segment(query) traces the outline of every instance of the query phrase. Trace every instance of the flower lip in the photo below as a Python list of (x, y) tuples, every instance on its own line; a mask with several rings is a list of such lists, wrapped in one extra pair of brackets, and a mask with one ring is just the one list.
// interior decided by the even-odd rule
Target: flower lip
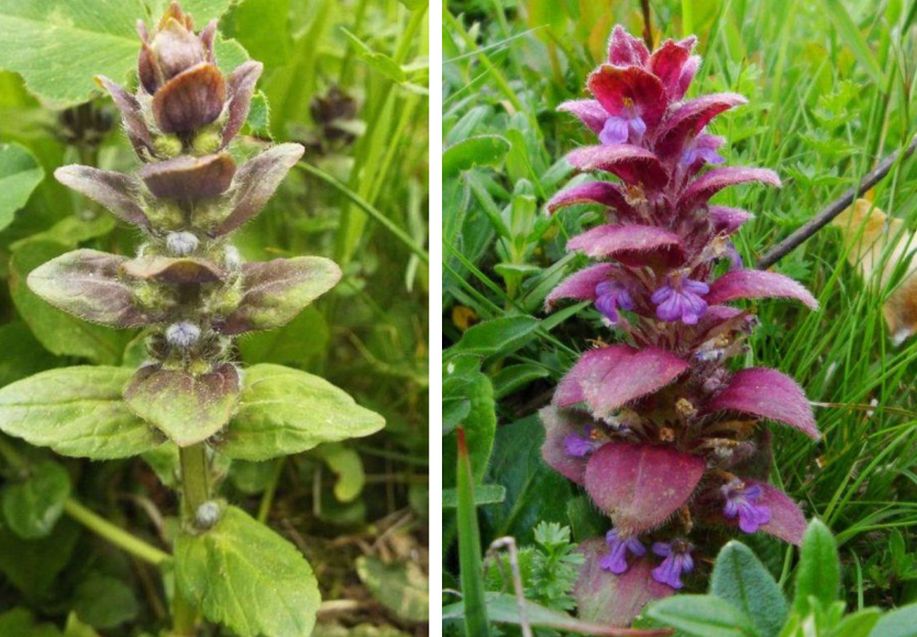
[(720, 489), (725, 500), (723, 511), (725, 517), (732, 520), (738, 518), (739, 528), (745, 533), (751, 534), (757, 532), (760, 527), (768, 523), (771, 518), (771, 512), (769, 507), (759, 503), (763, 495), (763, 488), (758, 484), (747, 485), (739, 479), (734, 479), (723, 485)]
[(694, 549), (691, 544), (683, 540), (675, 540), (671, 542), (655, 542), (652, 546), (652, 551), (656, 555), (664, 558), (663, 562), (652, 570), (651, 574), (654, 580), (667, 585), (677, 590), (683, 587), (681, 576), (692, 571), (694, 567), (694, 563), (690, 553)]
[(636, 536), (624, 536), (616, 529), (612, 529), (607, 532), (605, 541), (611, 551), (602, 557), (599, 562), (600, 568), (619, 576), (628, 570), (627, 554), (642, 558), (646, 553), (646, 549)]
[(652, 302), (657, 306), (656, 315), (661, 320), (669, 322), (680, 321), (687, 325), (695, 325), (707, 310), (707, 303), (702, 296), (709, 294), (710, 287), (702, 281), (684, 278), (676, 282), (672, 280), (654, 292), (651, 297)]
[(622, 285), (614, 281), (604, 280), (596, 285), (595, 292), (595, 305), (599, 312), (609, 320), (613, 324), (618, 322), (620, 318), (618, 308), (629, 310), (633, 310), (635, 306), (632, 297), (626, 288)]
[(598, 429), (591, 425), (585, 425), (582, 430), (582, 434), (571, 433), (566, 435), (563, 440), (564, 448), (568, 456), (579, 458), (584, 458), (592, 453), (604, 443), (600, 438)]

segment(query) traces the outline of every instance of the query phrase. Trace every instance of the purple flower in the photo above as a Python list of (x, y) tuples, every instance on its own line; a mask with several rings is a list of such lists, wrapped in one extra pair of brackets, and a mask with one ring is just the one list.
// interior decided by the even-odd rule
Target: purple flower
[(565, 436), (563, 441), (565, 450), (568, 455), (573, 457), (582, 458), (588, 456), (602, 444), (596, 437), (597, 430), (590, 425), (584, 425), (582, 435), (574, 434), (569, 434)]
[(679, 321), (689, 325), (695, 325), (707, 310), (707, 302), (701, 297), (709, 292), (709, 287), (705, 282), (689, 279), (683, 279), (673, 285), (667, 284), (655, 291), (651, 297), (652, 302), (657, 305), (656, 315), (661, 320), (670, 322)]
[(604, 144), (614, 144), (627, 143), (630, 138), (637, 140), (641, 139), (645, 132), (647, 127), (641, 116), (632, 113), (622, 116), (611, 115), (607, 118), (599, 136), (600, 141)]
[(642, 543), (634, 536), (624, 537), (615, 529), (610, 529), (606, 535), (606, 543), (611, 551), (602, 557), (599, 562), (600, 568), (609, 571), (614, 574), (620, 575), (626, 572), (629, 566), (626, 559), (628, 553), (635, 556), (640, 557), (646, 554), (646, 550)]
[(596, 285), (595, 292), (596, 295), (595, 306), (607, 319), (613, 323), (617, 323), (619, 319), (618, 308), (629, 310), (634, 310), (634, 304), (632, 298), (626, 288), (617, 282), (611, 281), (604, 281)]
[(651, 574), (654, 580), (667, 585), (677, 590), (683, 587), (680, 575), (692, 571), (694, 564), (690, 552), (692, 547), (689, 543), (682, 541), (675, 541), (670, 543), (660, 542), (655, 542), (652, 547), (653, 553), (665, 558), (661, 564), (652, 570)]
[(731, 519), (738, 517), (740, 530), (748, 534), (754, 533), (763, 525), (768, 523), (771, 518), (771, 512), (768, 506), (756, 503), (763, 497), (763, 490), (760, 485), (754, 484), (747, 486), (740, 480), (734, 479), (720, 488), (725, 500), (723, 511), (726, 518)]
[(726, 247), (726, 254), (730, 262), (730, 271), (740, 270), (744, 269), (744, 262), (740, 254), (733, 243), (729, 242)]
[(680, 159), (680, 163), (684, 166), (688, 167), (693, 165), (699, 160), (712, 164), (718, 164), (725, 161), (723, 157), (716, 152), (723, 142), (723, 138), (711, 135), (701, 134), (696, 137), (685, 146)]

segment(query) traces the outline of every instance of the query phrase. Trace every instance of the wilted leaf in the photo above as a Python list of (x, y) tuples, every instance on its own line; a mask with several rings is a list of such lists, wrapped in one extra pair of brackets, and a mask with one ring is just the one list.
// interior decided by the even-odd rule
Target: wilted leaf
[(225, 509), (221, 519), (213, 528), (197, 536), (182, 532), (175, 542), (175, 574), (177, 587), (212, 621), (223, 624), (242, 637), (256, 637), (263, 634), (293, 637), (310, 637), (320, 601), (317, 583), (310, 566), (294, 546), (238, 508), (230, 506)]
[(348, 394), (323, 379), (295, 369), (269, 364), (260, 364), (248, 368), (244, 375), (244, 387), (238, 409), (220, 443), (220, 451), (233, 458), (257, 461), (304, 451), (325, 442), (332, 442), (373, 434), (384, 426), (384, 419), (379, 415), (356, 404)]
[(357, 574), (376, 599), (389, 609), (400, 619), (411, 622), (426, 622), (429, 616), (428, 580), (420, 567), (414, 562), (387, 564), (372, 556), (361, 556), (356, 563)]
[(4, 517), (9, 528), (20, 537), (26, 539), (36, 539), (49, 535), (63, 512), (64, 504), (70, 494), (70, 477), (65, 468), (53, 461), (44, 461), (30, 467), (27, 478), (20, 482), (9, 482), (4, 486), (2, 494), (2, 504)]
[(108, 459), (134, 456), (159, 446), (161, 439), (153, 429), (129, 411), (122, 398), (122, 391), (133, 371), (126, 368), (98, 366), (84, 366), (49, 370), (19, 381), (0, 389), (0, 430), (9, 435), (19, 437), (36, 446), (46, 446), (63, 455), (99, 459)]
[(32, 153), (20, 144), (12, 143), (8, 144), (0, 144), (0, 231), (12, 222), (15, 212), (26, 204), (32, 192), (42, 180), (44, 176), (44, 171)]

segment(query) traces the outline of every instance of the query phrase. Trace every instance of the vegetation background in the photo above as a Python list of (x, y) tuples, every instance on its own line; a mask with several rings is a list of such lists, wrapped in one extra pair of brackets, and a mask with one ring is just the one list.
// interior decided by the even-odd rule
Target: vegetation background
[[(555, 383), (593, 339), (613, 339), (594, 310), (581, 303), (546, 316), (541, 308), (548, 290), (584, 263), (565, 251), (566, 240), (599, 218), (580, 209), (549, 218), (542, 206), (572, 174), (562, 156), (594, 138), (571, 116), (554, 110), (564, 100), (584, 97), (585, 76), (604, 58), (607, 36), (617, 22), (635, 34), (644, 34), (643, 3), (650, 9), (653, 42), (696, 34), (703, 61), (693, 92), (735, 91), (746, 96), (750, 104), (718, 117), (712, 129), (728, 140), (722, 152), (728, 164), (776, 169), (785, 184), (780, 190), (751, 187), (730, 188), (717, 201), (752, 211), (757, 217), (738, 234), (737, 246), (747, 265), (853, 185), (884, 156), (907, 145), (917, 129), (917, 4), (896, 0), (682, 0), (608, 0), (448, 0), (444, 16), (444, 185), (443, 208), (444, 436), (444, 484), (456, 485), (455, 426), (464, 426), (474, 477), (482, 548), (507, 535), (524, 545), (522, 562), (526, 596), (561, 611), (573, 608), (567, 592), (577, 569), (564, 568), (564, 538), (536, 524), (543, 520), (571, 528), (573, 541), (604, 533), (609, 523), (593, 513), (583, 496), (540, 460), (542, 428), (534, 413), (549, 400)], [(823, 441), (817, 444), (791, 432), (774, 430), (773, 480), (799, 501), (808, 515), (821, 517), (836, 535), (840, 548), (849, 610), (872, 604), (887, 607), (917, 601), (917, 337), (893, 347), (881, 309), (908, 269), (886, 250), (884, 256), (894, 276), (883, 284), (878, 273), (865, 279), (846, 261), (850, 248), (830, 226), (779, 262), (774, 269), (802, 281), (819, 299), (822, 310), (813, 313), (781, 301), (757, 305), (762, 324), (753, 336), (746, 363), (775, 367), (796, 378), (814, 403)], [(913, 235), (917, 220), (917, 160), (900, 161), (868, 197)], [(459, 569), (456, 536), (471, 530), (454, 516), (455, 490), (446, 491), (445, 604), (455, 603)], [(796, 550), (750, 535), (747, 540), (782, 585), (790, 589)], [(489, 577), (481, 584), (491, 590), (506, 590), (508, 579)]]
[[(265, 69), (246, 132), (253, 139), (302, 142), (308, 150), (264, 212), (240, 233), (237, 243), (248, 260), (310, 254), (332, 257), (346, 273), (337, 287), (284, 328), (239, 339), (242, 363), (274, 362), (291, 365), (325, 377), (386, 418), (387, 428), (370, 439), (322, 446), (286, 460), (263, 463), (233, 462), (221, 491), (299, 546), (315, 570), (325, 601), (316, 635), (398, 636), (426, 634), (428, 303), (427, 254), (427, 3), (415, 0), (188, 0), (184, 8), (221, 16), (224, 50), (263, 61)], [(20, 68), (23, 57), (34, 61), (22, 74), (0, 71), (0, 369), (0, 386), (52, 367), (91, 363), (135, 365), (143, 358), (142, 335), (91, 326), (52, 308), (25, 289), (24, 278), (33, 267), (77, 245), (131, 255), (140, 236), (94, 205), (59, 185), (51, 175), (56, 166), (75, 162), (128, 171), (137, 167), (111, 102), (99, 93), (88, 102), (90, 78), (126, 50), (132, 66), (139, 46), (130, 20), (116, 21), (114, 15), (131, 14), (119, 0), (68, 1), (67, 11), (94, 17), (79, 31), (57, 21), (55, 0), (34, 5), (45, 17), (28, 24), (39, 33), (30, 52), (0, 43), (0, 68)], [(107, 636), (154, 634), (162, 624), (167, 606), (154, 568), (110, 546), (73, 519), (74, 502), (156, 546), (166, 548), (177, 504), (157, 478), (157, 459), (96, 463), (67, 459), (0, 437), (0, 519), (0, 635), (59, 635), (58, 627), (71, 611)], [(0, 32), (23, 25), (13, 19), (31, 0), (5, 0), (0, 3)], [(36, 500), (25, 511), (6, 505), (8, 492), (32, 485)], [(133, 0), (137, 18), (155, 19), (163, 9), (160, 0)]]

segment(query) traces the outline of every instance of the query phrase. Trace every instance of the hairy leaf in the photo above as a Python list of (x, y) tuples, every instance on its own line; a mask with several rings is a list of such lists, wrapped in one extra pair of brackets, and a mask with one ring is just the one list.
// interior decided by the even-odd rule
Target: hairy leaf
[(307, 637), (311, 634), (320, 602), (320, 595), (315, 577), (310, 566), (294, 546), (238, 508), (228, 506), (216, 526), (197, 536), (182, 531), (175, 544), (175, 577), (178, 590), (202, 610), (209, 620), (223, 624), (241, 637), (257, 637), (261, 635), (282, 635), (290, 637)]
[(749, 548), (738, 542), (733, 541), (726, 544), (721, 550), (715, 562), (711, 578), (710, 593), (729, 602), (750, 617), (762, 637), (777, 637), (788, 613), (787, 604), (782, 592), (773, 577)]
[(305, 372), (273, 364), (259, 364), (248, 368), (244, 375), (244, 387), (238, 409), (223, 437), (220, 446), (221, 451), (232, 458), (257, 461), (300, 452), (325, 442), (332, 442), (369, 435), (381, 429), (385, 423), (381, 416), (356, 404), (349, 395), (323, 379)]
[(0, 430), (9, 435), (19, 437), (36, 446), (46, 446), (63, 455), (89, 458), (101, 460), (134, 456), (157, 447), (162, 438), (143, 421), (132, 414), (122, 399), (122, 391), (133, 371), (127, 368), (98, 366), (84, 366), (48, 370), (0, 389)]

